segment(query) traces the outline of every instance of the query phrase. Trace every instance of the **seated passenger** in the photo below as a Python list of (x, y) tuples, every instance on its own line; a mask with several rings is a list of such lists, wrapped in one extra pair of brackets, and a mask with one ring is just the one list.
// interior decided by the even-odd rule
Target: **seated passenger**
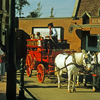
[(36, 39), (42, 39), (42, 36), (40, 36), (40, 32), (38, 32), (37, 31), (36, 36), (37, 34)]
[(30, 36), (30, 39), (36, 39), (35, 36), (35, 34), (33, 32)]

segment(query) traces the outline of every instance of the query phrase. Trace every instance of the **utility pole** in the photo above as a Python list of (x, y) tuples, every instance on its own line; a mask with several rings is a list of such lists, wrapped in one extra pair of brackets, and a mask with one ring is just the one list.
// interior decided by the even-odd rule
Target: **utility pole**
[(16, 100), (16, 74), (15, 59), (15, 0), (9, 0), (9, 38), (8, 36), (9, 40), (9, 47), (8, 51), (9, 49), (8, 54), (8, 59), (7, 74), (7, 86), (6, 90), (7, 88), (6, 93), (6, 100)]

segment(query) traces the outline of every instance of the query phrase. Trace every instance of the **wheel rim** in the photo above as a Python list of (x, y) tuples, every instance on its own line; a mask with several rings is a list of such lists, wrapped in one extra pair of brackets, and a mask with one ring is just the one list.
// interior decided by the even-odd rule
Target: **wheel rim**
[(26, 58), (26, 70), (27, 76), (31, 76), (31, 68), (32, 58), (30, 54), (28, 54)]
[(37, 71), (38, 75), (37, 73), (37, 78), (40, 83), (43, 83), (45, 78), (45, 72), (43, 64), (39, 64), (37, 67)]

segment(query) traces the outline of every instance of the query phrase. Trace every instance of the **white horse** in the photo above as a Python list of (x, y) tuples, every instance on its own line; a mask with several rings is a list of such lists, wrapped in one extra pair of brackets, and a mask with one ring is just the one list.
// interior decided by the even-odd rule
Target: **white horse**
[(91, 55), (93, 54), (90, 53), (90, 51), (88, 51), (88, 55), (90, 55), (91, 59), (91, 68), (90, 66), (86, 72), (86, 69), (83, 73), (82, 70), (81, 72), (79, 70), (77, 77), (77, 86), (81, 85), (79, 83), (79, 77), (81, 73), (82, 72), (83, 74), (83, 83), (86, 88), (86, 74), (92, 74), (94, 69), (94, 65), (93, 67), (94, 64), (92, 64), (96, 61), (92, 59), (95, 57)]
[(76, 77), (81, 67), (82, 69), (84, 65), (87, 70), (90, 69), (91, 65), (91, 60), (89, 55), (86, 55), (88, 54), (84, 52), (82, 53), (75, 53), (71, 55), (65, 54), (58, 54), (55, 59), (55, 67), (56, 65), (55, 70), (56, 75), (57, 73), (58, 83), (58, 88), (61, 88), (60, 83), (60, 78), (63, 72), (66, 71), (68, 72), (68, 92), (71, 92), (70, 88), (71, 76), (73, 73), (73, 87), (72, 85), (73, 89), (73, 92), (77, 91), (75, 89), (75, 83)]
[(100, 73), (100, 52), (96, 54), (93, 54), (92, 59), (94, 60), (91, 61), (92, 67), (91, 68), (93, 69), (91, 69), (93, 73), (92, 76), (93, 74), (93, 91), (96, 91), (96, 89), (100, 89), (99, 85)]

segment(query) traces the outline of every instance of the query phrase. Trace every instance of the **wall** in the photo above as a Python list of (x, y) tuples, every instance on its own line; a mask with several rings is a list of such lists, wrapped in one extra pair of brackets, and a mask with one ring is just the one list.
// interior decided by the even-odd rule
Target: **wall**
[[(68, 31), (69, 27), (72, 23), (73, 22), (77, 21), (76, 20), (72, 20), (72, 18), (70, 17), (65, 17), (63, 18), (36, 18), (38, 19), (30, 18), (32, 19), (28, 18), (20, 18), (19, 21), (19, 29), (21, 29), (27, 33), (28, 34), (30, 34), (32, 31), (32, 27), (47, 27), (48, 23), (54, 22), (53, 23), (55, 28), (56, 27), (62, 27), (63, 29), (62, 33), (60, 34), (63, 34), (63, 37), (61, 38), (66, 39), (67, 39), (67, 43), (71, 44), (70, 45), (70, 49), (78, 50), (79, 47), (81, 47), (81, 41), (79, 37), (77, 36), (75, 28), (72, 33), (69, 33)], [(79, 21), (78, 19), (77, 22), (79, 25), (81, 23), (80, 19)]]

